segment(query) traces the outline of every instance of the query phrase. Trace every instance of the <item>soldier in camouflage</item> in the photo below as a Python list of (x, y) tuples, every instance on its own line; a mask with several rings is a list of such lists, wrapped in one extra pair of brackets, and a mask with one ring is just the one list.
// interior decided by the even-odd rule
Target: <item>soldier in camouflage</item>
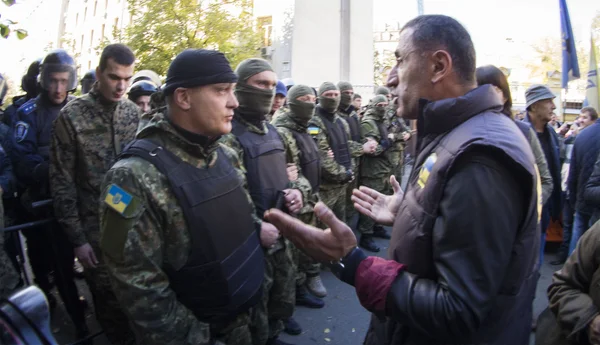
[[(219, 137), (230, 132), (233, 113), (238, 104), (232, 90), (237, 79), (224, 55), (218, 52), (199, 49), (182, 52), (171, 64), (164, 90), (168, 104), (165, 112), (155, 111), (149, 124), (138, 133), (132, 147), (137, 147), (138, 143), (151, 141), (160, 147), (153, 156), (160, 157), (167, 151), (198, 174), (217, 173), (221, 162), (233, 168), (242, 187), (247, 214), (240, 214), (244, 209), (222, 199), (210, 199), (204, 203), (217, 211), (210, 214), (218, 226), (212, 229), (205, 225), (190, 227), (190, 223), (196, 225), (185, 211), (187, 201), (181, 200), (170, 180), (160, 166), (147, 159), (148, 155), (131, 155), (128, 147), (120, 159), (108, 172), (104, 180), (100, 211), (102, 232), (101, 246), (115, 292), (133, 325), (139, 344), (210, 344), (251, 345), (249, 305), (219, 320), (209, 317), (215, 312), (205, 310), (210, 306), (186, 298), (186, 288), (177, 284), (179, 277), (186, 280), (196, 298), (215, 301), (220, 295), (205, 292), (213, 284), (218, 290), (217, 279), (195, 281), (194, 268), (188, 265), (202, 246), (196, 240), (198, 228), (205, 233), (212, 231), (226, 232), (233, 236), (237, 233), (248, 232), (259, 248), (258, 231), (263, 225), (254, 212), (251, 198), (245, 189), (245, 174), (236, 152), (218, 142)], [(110, 188), (118, 188), (131, 197), (124, 209), (118, 209), (112, 199), (115, 195)], [(278, 237), (275, 227), (260, 231), (261, 240), (265, 246), (272, 246)], [(257, 257), (246, 254), (240, 258), (240, 262), (255, 260), (261, 272), (263, 267), (262, 250)], [(247, 228), (228, 227), (227, 216)], [(256, 273), (240, 264), (233, 266), (248, 275)], [(255, 282), (256, 289), (250, 293), (260, 293), (262, 273)], [(210, 189), (218, 180), (208, 183), (202, 179), (202, 188)], [(239, 286), (230, 286), (231, 291), (246, 290)], [(248, 219), (250, 223), (239, 223), (236, 218)], [(247, 253), (254, 252), (250, 247)]]
[[(374, 152), (364, 155), (360, 173), (360, 185), (369, 187), (381, 193), (386, 193), (391, 192), (391, 186), (389, 182), (390, 176), (392, 172), (392, 163), (390, 159), (390, 150), (392, 143), (388, 136), (385, 119), (385, 114), (388, 103), (388, 98), (382, 95), (377, 95), (371, 100), (361, 123), (361, 134), (363, 138), (370, 138), (378, 143)], [(359, 245), (368, 250), (379, 253), (380, 249), (373, 241), (373, 237), (378, 237), (386, 239), (391, 238), (383, 228), (374, 228), (375, 222), (369, 217), (359, 214), (358, 230), (361, 234)]]
[[(335, 214), (340, 220), (346, 220), (346, 206), (347, 200), (346, 196), (348, 183), (356, 179), (349, 146), (349, 130), (346, 122), (336, 114), (340, 101), (340, 92), (336, 85), (330, 82), (325, 82), (319, 87), (318, 94), (319, 103), (316, 108), (315, 113), (309, 123), (309, 132), (313, 137), (320, 152), (322, 177), (319, 194), (322, 200)], [(362, 145), (365, 151), (373, 151), (376, 144), (369, 142)], [(333, 158), (329, 157), (327, 151), (333, 151)]]
[(351, 154), (353, 167), (353, 173), (356, 178), (347, 185), (346, 196), (346, 223), (349, 224), (356, 213), (354, 208), (354, 204), (351, 200), (352, 192), (357, 187), (358, 179), (358, 174), (360, 170), (361, 161), (360, 157), (364, 154), (371, 151), (371, 147), (363, 147), (360, 130), (360, 121), (357, 113), (352, 103), (354, 92), (352, 84), (348, 82), (342, 81), (337, 84), (341, 94), (340, 101), (337, 113), (343, 121), (349, 138), (348, 145)]
[(385, 119), (389, 137), (392, 142), (392, 146), (389, 150), (389, 157), (392, 163), (392, 173), (398, 181), (402, 180), (404, 164), (404, 153), (406, 142), (411, 138), (411, 129), (403, 120), (396, 115), (397, 109), (397, 102), (393, 101), (391, 93), (387, 87), (381, 86), (376, 90), (376, 95), (384, 95), (388, 100), (389, 104), (386, 109)]
[[(316, 99), (311, 88), (304, 85), (295, 85), (288, 91), (288, 107), (279, 110), (272, 123), (277, 129), (285, 145), (289, 163), (293, 163), (299, 170), (298, 179), (305, 179), (307, 184), (311, 187), (311, 191), (305, 200), (304, 206), (298, 214), (298, 218), (305, 223), (318, 227), (318, 222), (313, 210), (314, 205), (319, 201), (319, 187), (321, 178), (319, 150), (308, 132), (308, 124), (314, 113)], [(296, 279), (296, 305), (302, 305), (313, 308), (320, 308), (324, 306), (324, 302), (320, 299), (312, 296), (325, 297), (327, 292), (321, 281), (319, 264), (294, 247), (294, 259), (298, 268)], [(294, 327), (286, 325), (286, 330)]]
[[(261, 59), (248, 59), (240, 63), (236, 70), (239, 80), (234, 91), (241, 106), (235, 111), (232, 133), (221, 138), (225, 144), (234, 149), (243, 162), (251, 195), (260, 218), (267, 209), (278, 207), (285, 208), (290, 214), (297, 214), (303, 206), (303, 201), (311, 192), (310, 186), (303, 186), (302, 181), (297, 178), (298, 173), (295, 165), (286, 170), (287, 159), (284, 144), (274, 127), (264, 120), (271, 109), (277, 82), (277, 77), (269, 63)], [(292, 318), (295, 302), (295, 271), (291, 248), (287, 240), (280, 238), (274, 246), (265, 248), (265, 281), (263, 285), (263, 298), (254, 311), (252, 318), (253, 341), (255, 345), (274, 344), (286, 344), (277, 338), (284, 328), (284, 321)]]
[(133, 72), (135, 57), (129, 48), (121, 44), (112, 44), (103, 49), (97, 71), (97, 82), (89, 93), (72, 101), (63, 108), (54, 123), (51, 142), (49, 174), (54, 207), (56, 216), (72, 245), (77, 258), (85, 267), (85, 278), (93, 296), (96, 316), (108, 339), (115, 344), (128, 344), (135, 341), (128, 322), (111, 288), (106, 267), (100, 253), (99, 209), (98, 202), (101, 192), (101, 184), (105, 174), (124, 147), (135, 137), (140, 115), (139, 108), (129, 100), (123, 99)]
[[(20, 278), (4, 248), (4, 234), (0, 234), (0, 298), (8, 297), (18, 286), (20, 282)], [(12, 168), (11, 162), (9, 158), (1, 145), (0, 146), (0, 197), (5, 194), (10, 194), (14, 193), (16, 183)], [(0, 227), (4, 228), (4, 212), (3, 203), (0, 201)]]

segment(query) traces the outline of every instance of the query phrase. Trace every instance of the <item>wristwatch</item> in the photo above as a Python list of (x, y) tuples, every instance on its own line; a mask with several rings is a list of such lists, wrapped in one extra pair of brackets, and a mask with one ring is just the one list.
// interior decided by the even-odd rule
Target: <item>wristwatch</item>
[(359, 265), (367, 256), (359, 247), (355, 247), (344, 257), (337, 261), (332, 261), (327, 264), (330, 268), (333, 274), (339, 279), (353, 286), (354, 286), (354, 280), (356, 271)]

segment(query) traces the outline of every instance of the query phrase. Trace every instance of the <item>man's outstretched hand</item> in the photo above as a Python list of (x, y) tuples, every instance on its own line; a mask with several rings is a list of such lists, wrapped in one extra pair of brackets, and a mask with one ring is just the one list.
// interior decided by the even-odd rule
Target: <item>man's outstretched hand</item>
[(297, 247), (316, 260), (323, 262), (336, 261), (342, 258), (357, 246), (357, 241), (355, 236), (350, 227), (336, 217), (332, 211), (323, 203), (320, 202), (315, 205), (314, 211), (318, 218), (330, 228), (323, 230), (307, 224), (276, 209), (271, 209), (265, 212), (265, 220), (271, 223), (289, 240)]
[(393, 174), (390, 179), (390, 180), (394, 193), (393, 195), (385, 195), (365, 186), (361, 186), (359, 189), (355, 189), (351, 198), (357, 211), (371, 218), (380, 224), (390, 226), (392, 226), (404, 194), (399, 184)]

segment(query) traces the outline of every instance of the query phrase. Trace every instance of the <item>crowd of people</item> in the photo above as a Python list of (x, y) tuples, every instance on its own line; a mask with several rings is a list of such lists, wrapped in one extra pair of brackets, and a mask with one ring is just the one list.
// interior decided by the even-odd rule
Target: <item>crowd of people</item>
[[(364, 344), (528, 344), (532, 326), (547, 344), (600, 344), (599, 256), (600, 166), (600, 123), (595, 108), (585, 107), (575, 122), (560, 124), (554, 113), (554, 95), (545, 85), (532, 85), (526, 92), (526, 112), (515, 114), (506, 75), (494, 66), (475, 67), (475, 50), (467, 30), (451, 17), (431, 15), (414, 18), (401, 31), (395, 65), (385, 85), (374, 89), (375, 96), (365, 102), (348, 81), (324, 82), (316, 88), (279, 79), (269, 62), (258, 58), (245, 59), (233, 70), (222, 52), (188, 48), (172, 60), (164, 81), (149, 69), (135, 73), (135, 54), (124, 44), (110, 44), (102, 51), (98, 67), (78, 80), (75, 59), (62, 49), (32, 63), (20, 84), (26, 95), (15, 97), (4, 112), (0, 126), (0, 185), (3, 198), (5, 226), (47, 220), (42, 225), (23, 229), (35, 284), (42, 289), (53, 309), (57, 303), (51, 291), (56, 287), (80, 339), (90, 335), (84, 314), (88, 302), (81, 298), (74, 280), (81, 275), (92, 293), (95, 316), (109, 341), (115, 344), (213, 344), (248, 345), (287, 344), (278, 338), (282, 331), (297, 336), (303, 328), (293, 317), (296, 306), (323, 308), (327, 290), (319, 276), (323, 262), (343, 281), (355, 287), (361, 304), (374, 314)], [(532, 306), (544, 254), (546, 231), (552, 219), (563, 223), (563, 241), (554, 265), (564, 265), (554, 276), (548, 292), (551, 307), (537, 319)], [(17, 234), (6, 232), (1, 247), (0, 296), (5, 297), (24, 285)], [(405, 166), (405, 145), (412, 137), (418, 147), (405, 191), (400, 186)], [(375, 238), (390, 239), (389, 261), (364, 253), (380, 251)], [(0, 96), (6, 93), (5, 81), (0, 77)], [(81, 97), (72, 96), (81, 82)], [(415, 131), (408, 124), (417, 119)]]

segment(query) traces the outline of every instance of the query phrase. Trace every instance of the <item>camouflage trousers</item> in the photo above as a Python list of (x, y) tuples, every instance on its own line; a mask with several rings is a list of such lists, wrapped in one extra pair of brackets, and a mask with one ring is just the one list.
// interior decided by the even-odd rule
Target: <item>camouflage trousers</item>
[[(4, 298), (9, 296), (17, 287), (19, 283), (20, 278), (4, 248), (4, 233), (0, 233), (0, 298)], [(2, 202), (0, 200), (0, 226), (4, 227), (4, 214)], [(2, 194), (0, 191), (0, 199)]]
[[(377, 178), (362, 178), (360, 184), (367, 187), (371, 188), (381, 193), (386, 194), (391, 194), (391, 186), (389, 182), (389, 176), (387, 173), (385, 177)], [(367, 216), (360, 214), (357, 229), (360, 233), (368, 235), (373, 233), (373, 228), (375, 224), (374, 220)]]
[(98, 243), (92, 242), (91, 244), (99, 263), (95, 268), (85, 268), (84, 273), (85, 279), (91, 292), (94, 304), (96, 318), (110, 342), (114, 344), (135, 344), (135, 336), (129, 324), (129, 321), (122, 309), (114, 293), (109, 279), (109, 275)]
[(348, 183), (346, 191), (346, 217), (345, 222), (350, 225), (350, 223), (355, 214), (357, 213), (354, 207), (354, 205), (351, 199), (353, 190), (357, 188), (358, 184), (358, 177), (359, 167), (357, 166), (354, 171), (354, 174), (355, 178), (352, 182)]
[[(248, 312), (239, 315), (231, 324), (227, 325), (224, 329), (220, 327), (213, 328), (213, 325), (211, 324), (210, 336), (215, 339), (215, 340), (227, 345), (253, 345), (252, 340), (252, 336), (250, 330), (250, 317)], [(202, 339), (209, 344), (210, 339)]]
[(402, 181), (403, 172), (404, 168), (404, 143), (395, 143), (394, 150), (389, 152), (390, 160), (392, 164), (392, 171), (391, 173), (395, 176), (397, 181), (400, 182)]
[(333, 211), (337, 218), (345, 222), (346, 220), (346, 205), (347, 201), (346, 196), (348, 187), (345, 183), (344, 185), (333, 187), (330, 186), (327, 190), (320, 189), (319, 193), (321, 200), (324, 203)]
[(262, 288), (263, 292), (262, 299), (253, 309), (251, 317), (251, 325), (252, 341), (254, 345), (265, 345), (269, 339), (277, 337), (284, 328), (283, 320), (290, 318), (293, 314), (295, 306), (295, 277), (296, 277), (291, 246), (286, 242), (285, 248), (274, 253), (270, 254), (265, 253), (265, 274)]
[[(290, 243), (295, 266), (296, 266), (296, 286), (300, 286), (305, 283), (307, 277), (312, 277), (320, 275), (320, 264), (311, 258), (303, 252)], [(314, 212), (307, 213), (298, 215), (298, 219), (307, 224), (322, 228), (319, 223)]]

